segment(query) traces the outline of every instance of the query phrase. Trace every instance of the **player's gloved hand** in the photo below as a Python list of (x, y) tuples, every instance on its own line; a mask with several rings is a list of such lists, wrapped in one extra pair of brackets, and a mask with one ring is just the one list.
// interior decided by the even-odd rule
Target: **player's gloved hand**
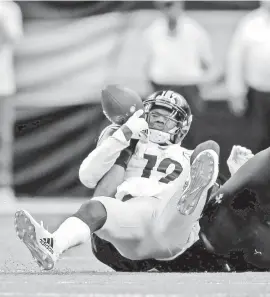
[(227, 161), (227, 164), (229, 168), (231, 175), (235, 174), (238, 169), (242, 166), (250, 159), (254, 156), (254, 155), (251, 150), (241, 146), (237, 145), (234, 145), (232, 149), (229, 157)]
[(148, 128), (149, 130), (148, 124), (142, 115), (143, 115), (144, 111), (141, 109), (137, 111), (128, 119), (128, 121), (120, 127), (126, 139), (129, 140), (132, 138), (137, 139), (141, 139), (145, 140), (147, 138), (148, 132)]

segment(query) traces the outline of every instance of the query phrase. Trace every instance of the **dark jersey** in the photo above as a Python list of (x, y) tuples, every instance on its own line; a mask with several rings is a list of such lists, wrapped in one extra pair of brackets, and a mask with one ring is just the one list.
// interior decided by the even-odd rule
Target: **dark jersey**
[(270, 169), (270, 148), (269, 148), (257, 154), (240, 168), (219, 190), (215, 193), (205, 209), (202, 217), (200, 221), (201, 229), (201, 235), (204, 235), (212, 246), (213, 251), (217, 254), (229, 256), (235, 253), (242, 253), (246, 261), (251, 264), (263, 269), (270, 269)]

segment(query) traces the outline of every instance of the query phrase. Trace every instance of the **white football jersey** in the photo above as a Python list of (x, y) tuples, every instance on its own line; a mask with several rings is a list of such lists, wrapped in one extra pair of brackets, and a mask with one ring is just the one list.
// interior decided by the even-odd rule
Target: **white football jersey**
[(131, 195), (135, 197), (150, 196), (160, 199), (168, 199), (177, 191), (181, 191), (189, 180), (190, 168), (190, 158), (192, 151), (186, 149), (177, 144), (165, 146), (161, 146), (155, 143), (149, 142), (145, 144), (139, 141), (133, 154), (128, 164), (125, 175), (125, 181), (117, 188), (116, 198), (122, 200), (125, 195)]

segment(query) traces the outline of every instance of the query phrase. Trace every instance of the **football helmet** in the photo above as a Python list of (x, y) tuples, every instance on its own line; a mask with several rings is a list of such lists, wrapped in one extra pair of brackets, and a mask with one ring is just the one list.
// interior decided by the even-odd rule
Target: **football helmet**
[(144, 101), (145, 115), (146, 120), (149, 124), (149, 113), (155, 108), (163, 108), (171, 112), (169, 116), (167, 116), (167, 121), (170, 120), (176, 122), (176, 126), (167, 132), (154, 129), (149, 129), (149, 140), (155, 143), (170, 144), (174, 144), (181, 143), (184, 138), (188, 132), (190, 128), (192, 120), (192, 116), (190, 107), (185, 98), (180, 94), (170, 90), (162, 90), (156, 92), (152, 94)]

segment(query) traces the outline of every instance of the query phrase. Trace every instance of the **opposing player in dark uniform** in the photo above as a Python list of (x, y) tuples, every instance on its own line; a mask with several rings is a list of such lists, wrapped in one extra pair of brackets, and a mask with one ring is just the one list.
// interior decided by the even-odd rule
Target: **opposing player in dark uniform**
[(270, 147), (257, 154), (243, 165), (214, 195), (205, 210), (202, 218), (200, 222), (201, 228), (200, 236), (208, 250), (217, 255), (222, 255), (228, 258), (233, 257), (238, 257), (242, 258), (248, 263), (260, 269), (270, 269)]

